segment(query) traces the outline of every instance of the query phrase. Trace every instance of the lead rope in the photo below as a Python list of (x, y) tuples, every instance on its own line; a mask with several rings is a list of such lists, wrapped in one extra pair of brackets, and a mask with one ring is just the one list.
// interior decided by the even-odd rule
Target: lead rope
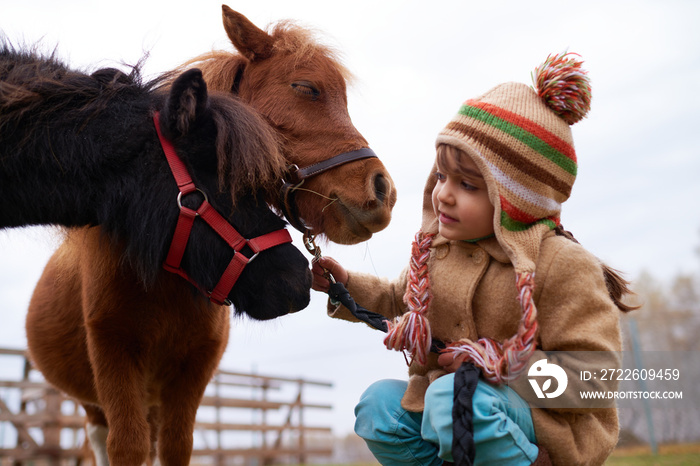
[[(387, 348), (399, 351), (406, 351), (421, 364), (425, 364), (428, 352), (460, 354), (464, 354), (480, 369), (487, 380), (497, 384), (514, 379), (524, 370), (530, 357), (536, 348), (536, 335), (538, 330), (537, 313), (532, 294), (534, 289), (534, 273), (522, 273), (517, 275), (516, 280), (519, 301), (523, 312), (517, 333), (502, 343), (488, 338), (481, 338), (475, 342), (467, 340), (446, 344), (432, 338), (428, 321), (425, 315), (431, 300), (427, 263), (430, 253), (430, 247), (434, 235), (418, 232), (412, 246), (412, 254), (405, 300), (409, 311), (391, 322), (379, 314), (359, 306), (349, 294), (342, 283), (337, 282), (329, 270), (324, 268), (324, 276), (331, 284), (328, 292), (331, 303), (335, 306), (342, 304), (358, 319), (377, 329), (387, 333), (384, 341)], [(307, 231), (304, 234), (304, 243), (307, 250), (314, 257), (313, 261), (318, 262), (322, 256), (321, 248), (316, 245), (314, 235)]]
[[(328, 292), (330, 301), (333, 306), (337, 306), (341, 304), (347, 308), (355, 318), (366, 323), (372, 327), (383, 332), (387, 332), (387, 319), (379, 314), (366, 309), (356, 303), (342, 283), (336, 281), (331, 272), (327, 269), (322, 267), (324, 273), (324, 277), (331, 283)], [(314, 256), (313, 262), (317, 262), (321, 259), (322, 255), (320, 247), (316, 245), (314, 236), (308, 230), (304, 232), (304, 243), (308, 252)]]
[[(328, 292), (331, 304), (335, 306), (341, 304), (347, 308), (354, 317), (376, 329), (386, 333), (393, 327), (393, 332), (385, 338), (385, 342), (390, 341), (397, 351), (409, 350), (412, 357), (416, 357), (411, 348), (421, 351), (438, 353), (445, 349), (445, 344), (441, 341), (432, 338), (427, 319), (405, 317), (406, 322), (420, 321), (429, 328), (415, 332), (404, 323), (397, 325), (398, 317), (393, 324), (385, 317), (378, 313), (370, 311), (356, 303), (342, 283), (336, 281), (328, 269), (324, 268), (324, 276), (331, 283)], [(419, 256), (414, 264), (413, 285), (410, 279), (405, 297), (411, 304), (416, 312), (425, 312), (430, 301), (429, 284), (427, 274), (427, 260), (429, 256), (429, 248), (433, 235), (421, 235), (422, 240), (414, 245), (414, 250)], [(307, 230), (304, 234), (304, 244), (308, 252), (314, 256), (313, 262), (317, 262), (322, 258), (321, 248), (315, 244), (315, 236)], [(420, 336), (424, 339), (414, 344), (414, 336)], [(406, 332), (408, 336), (403, 336), (401, 332)], [(411, 363), (407, 360), (407, 365)]]

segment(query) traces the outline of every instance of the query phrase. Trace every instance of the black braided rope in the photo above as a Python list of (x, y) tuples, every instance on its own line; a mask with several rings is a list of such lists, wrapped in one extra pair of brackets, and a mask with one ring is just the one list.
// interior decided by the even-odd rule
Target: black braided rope
[[(452, 413), (453, 417), (453, 439), (452, 452), (455, 465), (470, 466), (474, 463), (475, 451), (473, 429), (473, 413), (472, 400), (479, 377), (479, 370), (471, 363), (464, 363), (455, 374), (454, 385), (454, 401)], [(368, 310), (357, 304), (344, 286), (340, 283), (332, 283), (328, 293), (332, 302), (341, 303), (358, 319), (383, 332), (387, 332), (387, 319), (377, 313)], [(438, 353), (446, 346), (441, 341), (433, 339), (431, 351)]]
[(454, 402), (452, 411), (453, 421), (453, 432), (452, 453), (455, 465), (466, 466), (472, 466), (475, 456), (475, 449), (473, 427), (473, 408), (472, 401), (479, 377), (479, 370), (471, 363), (468, 362), (461, 365), (455, 374), (454, 381)]

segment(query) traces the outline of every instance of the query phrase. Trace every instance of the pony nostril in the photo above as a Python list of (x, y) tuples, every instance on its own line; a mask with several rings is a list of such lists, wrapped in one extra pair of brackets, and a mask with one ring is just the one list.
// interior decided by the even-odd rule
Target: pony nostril
[(390, 187), (389, 183), (386, 179), (382, 174), (377, 174), (374, 179), (374, 189), (377, 200), (382, 204), (385, 200)]

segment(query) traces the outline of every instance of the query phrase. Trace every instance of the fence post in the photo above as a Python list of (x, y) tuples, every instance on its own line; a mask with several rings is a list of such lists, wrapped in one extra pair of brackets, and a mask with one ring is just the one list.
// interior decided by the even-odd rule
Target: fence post
[[(221, 425), (222, 421), (221, 416), (221, 382), (220, 380), (221, 376), (220, 372), (217, 372), (214, 378), (215, 390), (215, 406), (214, 406), (216, 413), (215, 419), (217, 424), (216, 431), (216, 438), (217, 450), (220, 452), (222, 448), (222, 436)], [(218, 466), (223, 466), (224, 463), (223, 458), (224, 460), (223, 454), (219, 453), (215, 455), (215, 464)]]
[[(17, 448), (24, 447), (26, 443), (33, 447), (35, 444), (33, 439), (24, 428), (17, 428)], [(32, 368), (31, 363), (26, 353), (23, 355), (24, 363), (22, 381), (29, 381), (29, 374)], [(19, 414), (26, 414), (27, 402), (22, 398), (20, 404)], [(24, 463), (19, 460), (13, 460), (13, 466), (20, 466)]]
[(303, 393), (304, 381), (301, 379), (299, 379), (298, 384), (299, 390), (297, 400), (298, 418), (299, 440), (299, 452), (300, 450), (299, 460), (300, 464), (304, 464), (306, 461), (306, 457), (304, 453), (305, 449), (305, 431), (304, 426), (303, 403)]
[(52, 466), (60, 466), (60, 453), (61, 447), (60, 443), (61, 429), (61, 424), (60, 420), (61, 414), (62, 395), (55, 389), (50, 387), (45, 390), (44, 396), (45, 400), (45, 419), (43, 423), (43, 435), (44, 439), (43, 446), (44, 450), (48, 452), (50, 458), (49, 463)]
[[(635, 366), (640, 370), (644, 368), (640, 345), (638, 339), (638, 330), (635, 318), (628, 318)], [(658, 448), (655, 433), (653, 419), (649, 400), (643, 397), (642, 401), (644, 408), (650, 439), (650, 445), (652, 453), (655, 457), (658, 453)], [(641, 390), (646, 392), (646, 381), (640, 377), (639, 380)]]

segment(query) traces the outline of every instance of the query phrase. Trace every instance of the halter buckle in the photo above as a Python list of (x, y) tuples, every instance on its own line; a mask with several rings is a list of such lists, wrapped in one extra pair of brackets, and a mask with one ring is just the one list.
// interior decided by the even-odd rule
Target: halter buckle
[[(183, 208), (182, 201), (182, 197), (193, 193), (197, 190), (204, 198), (204, 199), (200, 206), (205, 203), (208, 203), (208, 198), (207, 193), (198, 188), (185, 192), (179, 191), (177, 198), (177, 204), (179, 209), (182, 210)], [(197, 211), (199, 207), (196, 209), (190, 209), (195, 211), (195, 217), (200, 215)]]

